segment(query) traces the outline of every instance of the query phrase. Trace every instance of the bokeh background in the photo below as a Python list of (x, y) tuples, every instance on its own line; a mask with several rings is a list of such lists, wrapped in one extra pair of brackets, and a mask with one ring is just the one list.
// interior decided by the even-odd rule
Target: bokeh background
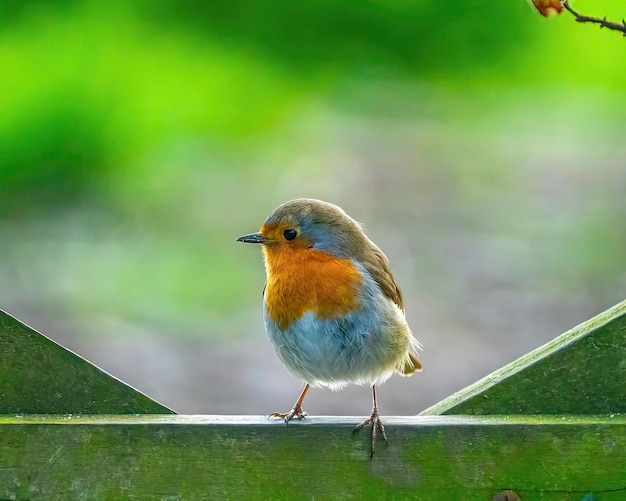
[[(576, 23), (569, 14), (545, 20), (524, 1), (324, 0), (315, 2), (228, 0), (2, 0), (0, 10), (0, 307), (180, 413), (259, 414), (289, 409), (302, 385), (282, 368), (263, 332), (261, 306), (264, 272), (259, 248), (234, 243), (237, 236), (257, 230), (269, 212), (288, 199), (307, 195), (338, 203), (363, 224), (388, 255), (404, 293), (409, 322), (423, 346), (424, 373), (412, 378), (393, 378), (379, 390), (382, 414), (413, 414), (626, 298), (626, 44), (620, 34)], [(365, 415), (370, 411), (370, 389), (354, 386), (339, 394), (318, 390), (308, 394), (306, 407), (311, 413)], [(578, 0), (575, 5), (584, 13), (621, 19), (626, 13), (622, 0)]]

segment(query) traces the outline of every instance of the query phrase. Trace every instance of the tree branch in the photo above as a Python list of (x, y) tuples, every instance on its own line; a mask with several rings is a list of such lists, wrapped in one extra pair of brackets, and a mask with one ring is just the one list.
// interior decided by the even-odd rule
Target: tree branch
[(562, 3), (563, 7), (572, 14), (575, 18), (576, 22), (583, 23), (590, 23), (598, 25), (601, 28), (607, 28), (607, 29), (620, 32), (626, 37), (626, 21), (622, 20), (621, 23), (613, 22), (609, 21), (605, 18), (599, 18), (588, 16), (582, 15), (575, 11), (570, 5), (568, 0), (563, 0)]

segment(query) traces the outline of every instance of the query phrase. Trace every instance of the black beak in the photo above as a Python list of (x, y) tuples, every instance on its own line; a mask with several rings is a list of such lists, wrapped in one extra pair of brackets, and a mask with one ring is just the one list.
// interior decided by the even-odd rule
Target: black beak
[(238, 242), (251, 243), (263, 243), (267, 241), (267, 239), (262, 236), (261, 233), (252, 233), (254, 234), (250, 234), (242, 236), (237, 239)]

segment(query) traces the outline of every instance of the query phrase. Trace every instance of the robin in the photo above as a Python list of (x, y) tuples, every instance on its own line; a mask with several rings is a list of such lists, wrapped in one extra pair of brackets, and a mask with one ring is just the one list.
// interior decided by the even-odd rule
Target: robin
[(290, 412), (270, 414), (287, 422), (294, 418), (302, 419), (307, 415), (302, 408), (303, 399), (311, 386), (338, 390), (350, 383), (372, 385), (373, 407), (369, 418), (356, 426), (354, 433), (371, 424), (371, 458), (378, 433), (388, 442), (377, 404), (376, 387), (396, 373), (406, 377), (423, 368), (415, 352), (421, 346), (411, 332), (404, 315), (402, 294), (390, 271), (388, 258), (365, 234), (360, 225), (338, 206), (315, 199), (295, 199), (280, 206), (269, 215), (259, 232), (241, 236), (236, 241), (261, 244), (266, 268), (267, 278), (263, 293), (265, 330), (279, 357), (290, 373), (306, 383)]

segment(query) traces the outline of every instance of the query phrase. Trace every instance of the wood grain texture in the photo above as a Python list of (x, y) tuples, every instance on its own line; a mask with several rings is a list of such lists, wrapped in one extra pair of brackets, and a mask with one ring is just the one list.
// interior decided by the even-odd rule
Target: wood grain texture
[(59, 499), (168, 499), (319, 499), (395, 499), (489, 501), (498, 491), (513, 490), (525, 501), (579, 501), (591, 491), (598, 501), (623, 501), (626, 497), (626, 416), (603, 417), (553, 416), (441, 416), (385, 419), (390, 445), (379, 444), (374, 458), (370, 461), (368, 433), (352, 436), (352, 428), (361, 418), (312, 418), (289, 425), (262, 417), (145, 415), (141, 416), (40, 416), (0, 418), (0, 499), (54, 500)]
[(626, 300), (495, 372), (424, 411), (421, 415), (454, 414), (599, 414), (626, 413)]
[(105, 413), (109, 414), (146, 413), (164, 414), (172, 411), (102, 370), (6, 313), (0, 310), (0, 414), (56, 413)]

